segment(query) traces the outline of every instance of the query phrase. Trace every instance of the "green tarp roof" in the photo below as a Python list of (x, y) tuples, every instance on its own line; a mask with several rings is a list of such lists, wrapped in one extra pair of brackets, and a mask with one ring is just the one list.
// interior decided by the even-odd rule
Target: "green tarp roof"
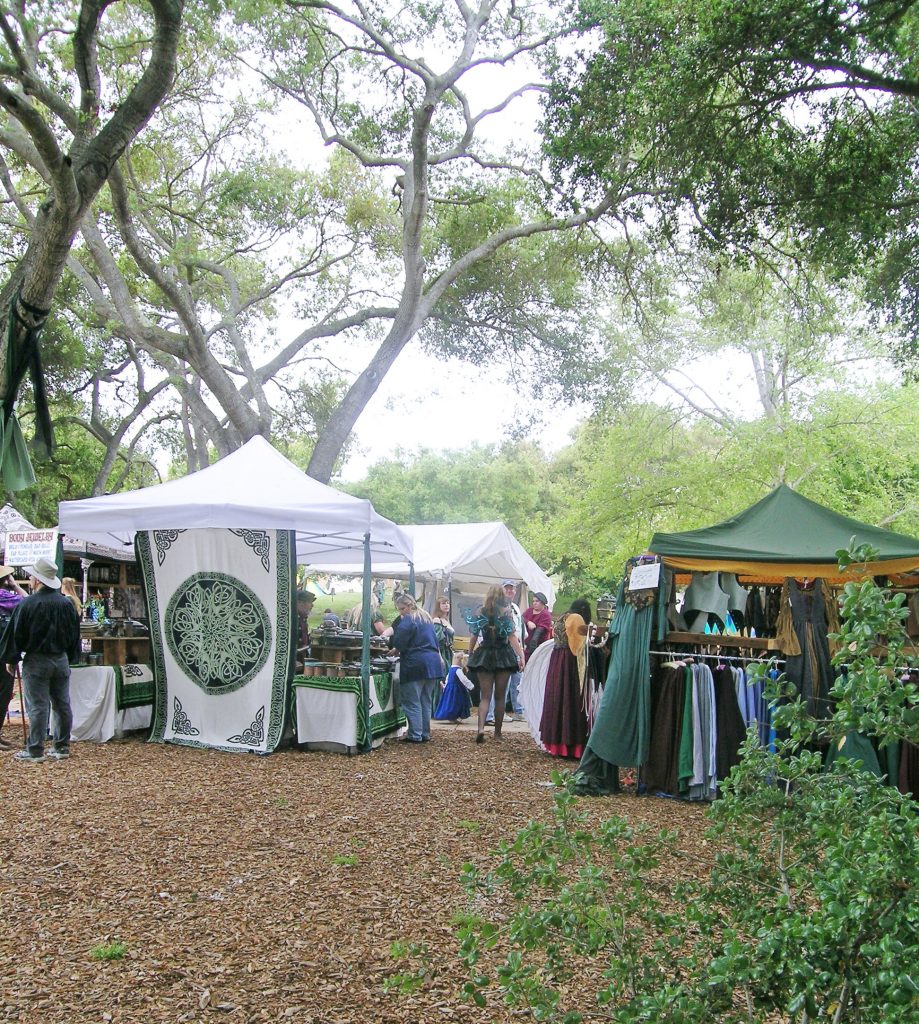
[[(837, 563), (836, 551), (848, 547), (853, 536), (857, 544), (868, 543), (880, 551), (879, 562), (907, 560), (919, 566), (919, 540), (863, 523), (828, 509), (802, 496), (786, 485), (781, 485), (765, 497), (737, 515), (710, 527), (680, 533), (655, 533), (650, 544), (651, 551), (665, 558), (777, 563)], [(895, 571), (905, 571), (909, 566), (897, 565)]]

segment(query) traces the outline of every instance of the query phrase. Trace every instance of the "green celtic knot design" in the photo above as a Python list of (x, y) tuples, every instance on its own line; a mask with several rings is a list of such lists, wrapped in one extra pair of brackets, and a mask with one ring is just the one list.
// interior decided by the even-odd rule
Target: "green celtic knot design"
[(239, 579), (217, 572), (200, 572), (189, 577), (176, 588), (167, 606), (163, 624), (166, 642), (173, 657), (193, 682), (208, 693), (229, 693), (247, 684), (264, 666), (271, 651), (272, 629), (270, 618), (262, 602), (251, 589)]

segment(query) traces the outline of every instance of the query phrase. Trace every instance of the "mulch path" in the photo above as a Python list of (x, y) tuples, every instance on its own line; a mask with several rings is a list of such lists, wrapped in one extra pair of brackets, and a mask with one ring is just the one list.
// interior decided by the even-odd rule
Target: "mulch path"
[[(0, 979), (0, 1021), (40, 1024), (76, 1021), (144, 1022), (285, 1021), (312, 1024), (460, 1021), (480, 1024), (521, 1019), (498, 1003), (479, 1010), (460, 996), (464, 979), (451, 918), (467, 904), (458, 878), (463, 861), (491, 864), (494, 849), (532, 819), (550, 821), (553, 807), (549, 776), (559, 762), (538, 751), (524, 732), (476, 746), (469, 731), (442, 730), (424, 747), (390, 742), (368, 756), (288, 751), (262, 758), (147, 744), (135, 739), (103, 745), (76, 744), (70, 761), (19, 766), (5, 753), (0, 764)], [(611, 816), (680, 830), (680, 845), (699, 853), (705, 821), (703, 806), (626, 795), (582, 802), (596, 820)], [(414, 993), (394, 992), (386, 980), (412, 967), (393, 943), (424, 945), (432, 970), (424, 986)], [(121, 960), (97, 961), (90, 954), (102, 944), (118, 941), (128, 948)]]

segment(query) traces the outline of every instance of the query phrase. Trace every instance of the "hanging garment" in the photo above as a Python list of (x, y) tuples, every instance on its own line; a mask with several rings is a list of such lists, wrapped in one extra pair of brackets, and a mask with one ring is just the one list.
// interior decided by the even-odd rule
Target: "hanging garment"
[(919, 638), (919, 590), (910, 596), (907, 605), (909, 610), (909, 614), (906, 622), (905, 629), (908, 636), (913, 639)]
[(740, 762), (740, 749), (746, 735), (746, 723), (739, 707), (733, 669), (727, 665), (718, 665), (713, 673), (716, 716), (716, 774), (719, 782), (726, 779), (732, 767)]
[(795, 685), (797, 693), (806, 704), (808, 714), (820, 721), (832, 716), (832, 704), (829, 693), (834, 677), (828, 633), (839, 631), (838, 614), (834, 599), (823, 581), (819, 579), (812, 590), (803, 590), (794, 578), (786, 579), (782, 590), (783, 602), (777, 625), (777, 639), (786, 653), (786, 678)]
[(555, 648), (554, 641), (549, 639), (536, 648), (527, 661), (521, 680), (519, 690), (519, 697), (524, 708), (524, 716), (531, 735), (540, 749), (545, 749), (541, 736), (540, 727), (544, 703), (547, 676), (550, 659)]
[(608, 667), (608, 648), (604, 646), (589, 646), (587, 650), (587, 658), (586, 675), (583, 688), (583, 701), (588, 727), (588, 735), (594, 726), (602, 699)]
[(761, 592), (759, 587), (754, 586), (749, 589), (746, 607), (744, 611), (744, 619), (747, 635), (765, 636), (767, 632), (766, 619)]
[(863, 735), (854, 731), (846, 734), (840, 743), (831, 743), (828, 747), (824, 762), (827, 767), (840, 758), (862, 762), (862, 770), (881, 778), (886, 773), (882, 771), (876, 751), (870, 739)]
[(719, 582), (720, 588), (728, 596), (728, 610), (738, 631), (742, 632), (747, 625), (745, 616), (747, 603), (749, 595), (747, 590), (738, 580), (736, 574), (721, 572)]
[(550, 657), (546, 678), (545, 693), (539, 729), (542, 743), (547, 752), (555, 756), (581, 758), (587, 739), (587, 718), (584, 708), (583, 689), (587, 676), (587, 624), (579, 614), (569, 611), (555, 623), (553, 640), (554, 648)]
[(651, 716), (649, 757), (640, 774), (640, 784), (647, 793), (661, 793), (674, 796), (679, 795), (679, 781), (678, 776), (680, 741), (685, 693), (688, 670), (684, 663), (667, 662), (656, 666), (651, 683)]
[(669, 571), (662, 567), (660, 585), (656, 590), (628, 591), (625, 586), (636, 559), (630, 559), (617, 593), (617, 613), (610, 626), (611, 653), (605, 688), (594, 726), (575, 776), (576, 792), (583, 793), (618, 792), (618, 766), (639, 767), (648, 759), (650, 696), (650, 643), (653, 625), (657, 622), (659, 640), (666, 632), (666, 607), (671, 577)]
[(915, 799), (919, 799), (919, 746), (904, 740), (901, 744), (900, 759), (897, 783), (900, 792), (911, 796)]
[(693, 571), (691, 582), (685, 593), (682, 608), (682, 612), (690, 631), (702, 632), (712, 616), (717, 624), (723, 628), (728, 616), (729, 596), (721, 589), (717, 572), (700, 573)]
[(676, 604), (677, 589), (675, 576), (671, 574), (670, 578), (671, 582), (668, 589), (667, 608), (667, 621), (671, 630), (678, 631), (687, 631), (688, 627), (685, 619), (681, 611), (677, 609)]
[(773, 637), (777, 634), (777, 623), (781, 609), (782, 601), (782, 588), (771, 586), (765, 589), (765, 594), (763, 605), (764, 622), (762, 633), (757, 629), (757, 636)]
[(714, 684), (711, 671), (707, 664), (693, 664), (692, 668), (693, 756), (693, 774), (690, 781), (688, 799), (695, 801), (710, 801), (715, 799), (717, 780), (715, 738), (716, 726), (715, 713)]

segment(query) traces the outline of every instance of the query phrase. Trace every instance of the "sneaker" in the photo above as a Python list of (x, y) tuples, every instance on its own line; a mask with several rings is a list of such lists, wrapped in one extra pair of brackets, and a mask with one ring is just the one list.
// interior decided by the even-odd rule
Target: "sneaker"
[(494, 726), (495, 723), (493, 719), (488, 719), (490, 720), (486, 720), (485, 725), (488, 726)]
[(17, 751), (13, 756), (13, 759), (20, 762), (37, 763), (42, 763), (45, 759), (44, 755), (34, 756), (26, 749)]
[(504, 720), (505, 722), (509, 722), (511, 723), (515, 721), (514, 715), (509, 713), (508, 712), (505, 716)]
[(68, 759), (71, 753), (67, 750), (51, 750), (47, 756), (56, 760), (61, 760)]

